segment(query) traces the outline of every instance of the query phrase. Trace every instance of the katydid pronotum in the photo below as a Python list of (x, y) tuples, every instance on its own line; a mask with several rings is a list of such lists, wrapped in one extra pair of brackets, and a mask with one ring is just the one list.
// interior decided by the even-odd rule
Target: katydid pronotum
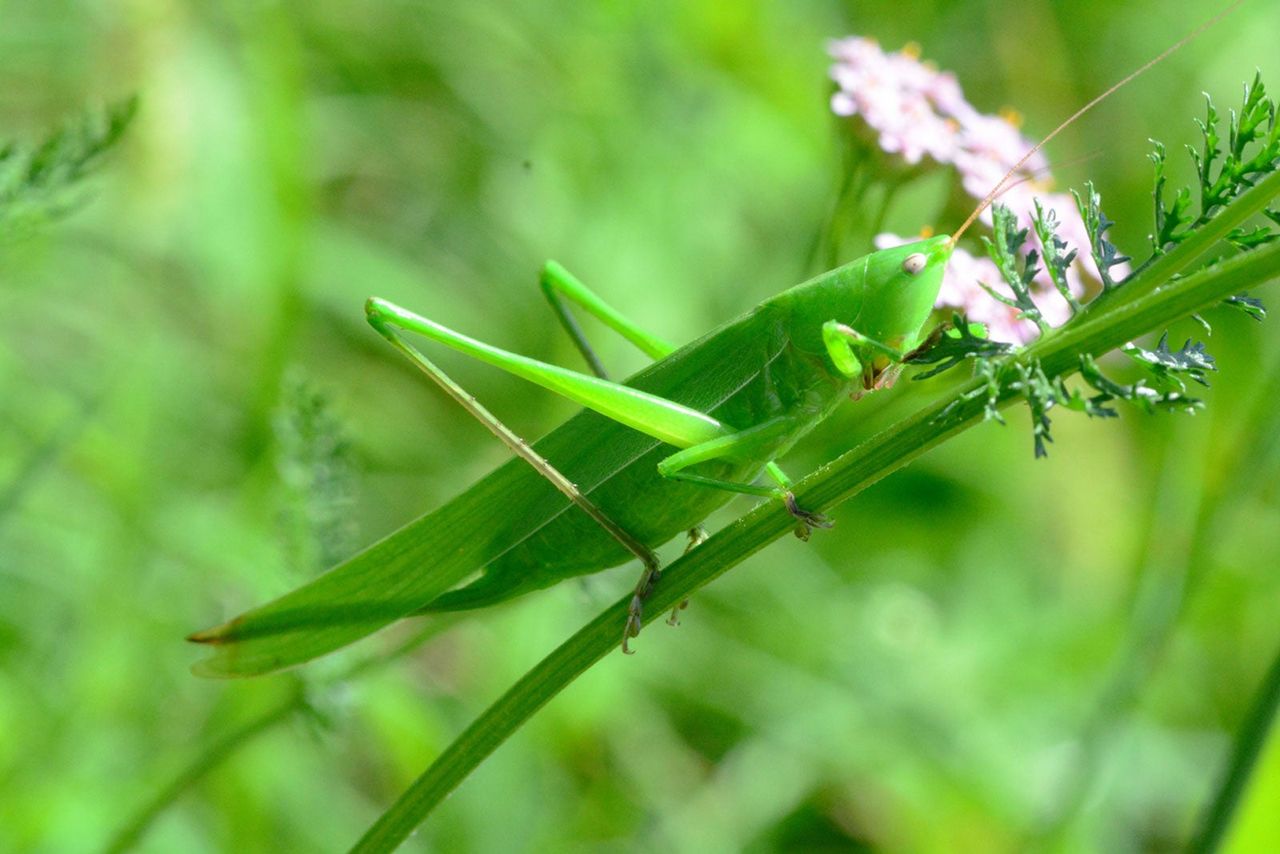
[[(830, 522), (798, 505), (776, 460), (843, 401), (891, 385), (909, 355), (932, 341), (925, 331), (956, 241), (1035, 153), (1087, 110), (1199, 34), (1243, 1), (1236, 0), (1217, 16), (1081, 108), (1026, 153), (951, 236), (941, 235), (878, 251), (791, 288), (678, 349), (630, 322), (556, 263), (544, 266), (541, 287), (594, 373), (580, 373), (498, 349), (378, 298), (368, 300), (365, 311), (372, 326), (501, 439), (518, 456), (455, 499), (291, 594), (189, 639), (223, 646), (227, 654), (196, 669), (208, 675), (245, 675), (273, 670), (329, 652), (410, 614), (475, 609), (637, 558), (644, 566), (620, 634), (624, 651), (641, 626), (643, 604), (661, 575), (653, 549), (685, 531), (696, 546), (702, 521), (737, 492), (780, 500), (795, 518), (798, 536)], [(588, 409), (532, 445), (511, 431), (404, 337), (405, 332), (423, 336), (548, 388)], [(591, 314), (656, 361), (623, 383), (609, 381), (567, 304)], [(402, 533), (467, 525), (467, 503), (485, 496), (500, 496), (511, 522), (440, 550)], [(370, 587), (384, 598), (369, 599)]]

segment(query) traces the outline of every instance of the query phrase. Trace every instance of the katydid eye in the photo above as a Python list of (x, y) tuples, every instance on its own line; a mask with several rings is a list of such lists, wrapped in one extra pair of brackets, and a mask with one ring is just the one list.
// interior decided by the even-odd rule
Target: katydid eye
[(913, 253), (905, 258), (903, 262), (903, 270), (907, 273), (913, 275), (920, 273), (925, 267), (927, 263), (926, 255), (920, 253)]

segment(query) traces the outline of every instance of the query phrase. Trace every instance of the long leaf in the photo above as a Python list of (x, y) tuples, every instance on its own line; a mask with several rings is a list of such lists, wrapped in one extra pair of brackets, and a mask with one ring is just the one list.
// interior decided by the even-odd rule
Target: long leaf
[(1280, 652), (1273, 660), (1258, 689), (1246, 717), (1237, 734), (1228, 763), (1213, 798), (1205, 812), (1199, 829), (1187, 850), (1196, 854), (1208, 854), (1219, 849), (1227, 836), (1243, 795), (1274, 725), (1280, 705)]

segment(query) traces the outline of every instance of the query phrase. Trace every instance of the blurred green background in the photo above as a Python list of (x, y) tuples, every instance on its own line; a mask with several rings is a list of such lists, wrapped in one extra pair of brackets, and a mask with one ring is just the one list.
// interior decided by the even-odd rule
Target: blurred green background
[[(557, 258), (627, 314), (673, 341), (685, 341), (811, 272), (805, 258), (839, 182), (840, 138), (827, 111), (826, 38), (863, 33), (893, 48), (911, 40), (958, 77), (979, 109), (1016, 106), (1034, 137), (1192, 26), (1162, 2), (511, 2), (174, 2), (170, 0), (0, 0), (0, 138), (30, 142), (86, 106), (139, 93), (140, 115), (77, 215), (0, 251), (0, 851), (100, 850), (186, 769), (200, 769), (137, 842), (149, 851), (329, 851), (349, 846), (468, 721), (529, 667), (634, 582), (630, 566), (442, 625), (428, 643), (388, 660), (417, 627), (400, 627), (292, 674), (229, 685), (198, 680), (187, 669), (202, 654), (181, 638), (296, 586), (330, 556), (366, 544), (452, 496), (507, 456), (491, 436), (436, 392), (364, 325), (361, 300), (375, 293), (512, 350), (579, 365), (535, 287), (540, 262)], [(971, 431), (840, 508), (833, 532), (774, 545), (697, 596), (679, 629), (649, 628), (631, 659), (612, 655), (552, 703), (439, 809), (405, 849), (463, 851), (1170, 850), (1189, 835), (1279, 639), (1280, 459), (1280, 338), (1274, 325), (1218, 310), (1209, 344), (1222, 369), (1199, 417), (1057, 418), (1050, 458), (1033, 462), (1025, 413)], [(1229, 107), (1257, 68), (1280, 86), (1280, 9), (1255, 0), (1067, 132), (1050, 159), (1096, 158), (1058, 173), (1060, 186), (1096, 179), (1121, 245), (1141, 254), (1150, 225), (1148, 137), (1192, 143), (1203, 89)], [(907, 383), (843, 410), (787, 462), (802, 473), (939, 393)], [(526, 436), (548, 431), (574, 407), (485, 367), (448, 359), (458, 378)], [(1232, 843), (1239, 850), (1276, 850), (1280, 747), (1265, 753)], [(630, 371), (642, 360), (614, 338), (595, 335), (607, 365)], [(892, 222), (907, 234), (926, 224), (927, 211), (897, 209)], [(736, 500), (717, 524), (751, 505)]]

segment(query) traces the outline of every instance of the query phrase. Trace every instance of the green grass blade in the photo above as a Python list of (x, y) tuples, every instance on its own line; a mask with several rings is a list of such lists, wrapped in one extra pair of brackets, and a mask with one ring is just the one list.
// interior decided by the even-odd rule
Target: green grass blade
[(1204, 815), (1200, 828), (1187, 850), (1196, 854), (1204, 854), (1218, 850), (1226, 836), (1246, 787), (1273, 726), (1280, 703), (1280, 652), (1278, 652), (1259, 687), (1247, 716), (1236, 738), (1226, 771), (1210, 804)]
[(110, 854), (119, 854), (134, 849), (155, 818), (190, 788), (243, 746), (307, 706), (303, 683), (295, 682), (292, 690), (285, 698), (208, 745), (166, 785), (152, 796), (141, 809), (137, 811), (109, 842), (104, 850)]
[[(391, 851), (404, 840), (443, 798), (531, 716), (582, 673), (616, 647), (628, 604), (625, 598), (617, 602), (538, 664), (463, 732), (366, 833), (353, 849), (362, 852)], [(1158, 330), (1186, 315), (1212, 307), (1229, 295), (1280, 276), (1280, 244), (1274, 244), (1185, 277), (1162, 289), (1145, 289), (1146, 296), (1110, 308), (1027, 349), (1024, 359), (1039, 358), (1051, 378), (1074, 373), (1081, 355), (1105, 353), (1142, 334)], [(981, 386), (972, 381), (951, 396), (878, 434), (796, 484), (795, 491), (802, 506), (827, 511), (949, 438), (983, 421), (983, 399), (967, 394)], [(647, 619), (654, 619), (742, 560), (793, 530), (795, 520), (775, 502), (765, 502), (672, 564), (646, 606)], [(1007, 394), (1000, 405), (1010, 405), (1016, 398)]]

